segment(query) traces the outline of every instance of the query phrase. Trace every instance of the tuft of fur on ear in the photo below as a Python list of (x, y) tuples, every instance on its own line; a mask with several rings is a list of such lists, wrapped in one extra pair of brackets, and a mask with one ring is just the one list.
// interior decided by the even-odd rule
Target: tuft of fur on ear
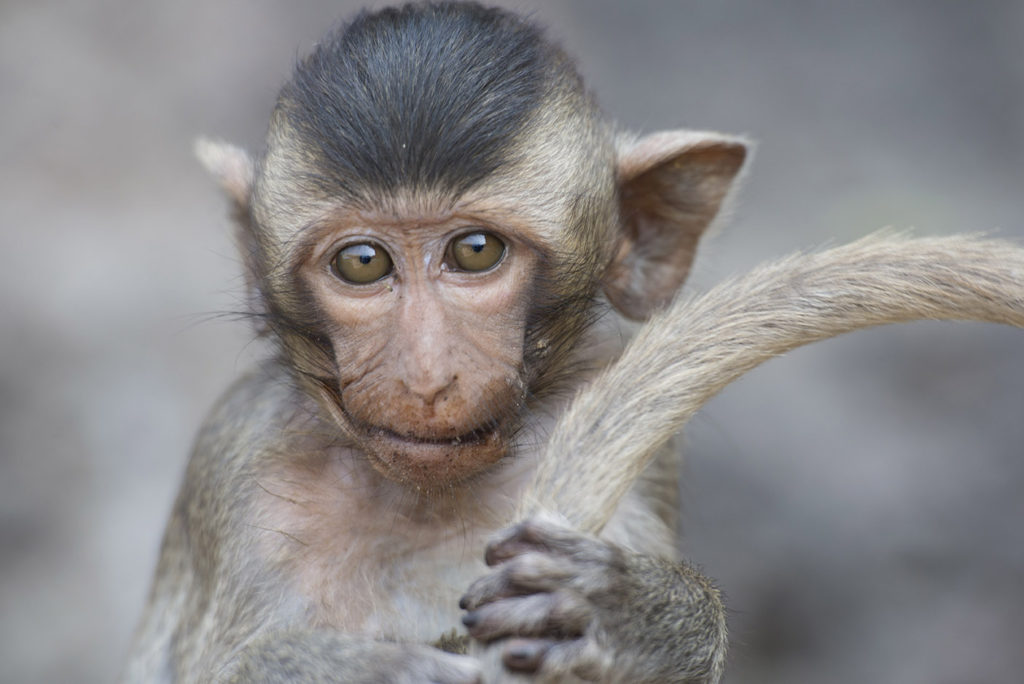
[(747, 157), (748, 144), (742, 139), (714, 133), (681, 130), (656, 133), (636, 140), (620, 142), (617, 171), (620, 201), (621, 231), (619, 248), (604, 277), (605, 292), (612, 304), (627, 317), (641, 321), (669, 302), (686, 279), (700, 238), (717, 215)]
[(194, 153), (204, 167), (218, 182), (222, 189), (235, 206), (236, 211), (247, 213), (254, 174), (254, 164), (249, 154), (241, 148), (222, 141), (199, 137), (194, 144)]
[(250, 215), (251, 196), (255, 173), (255, 166), (251, 157), (244, 149), (222, 141), (200, 138), (194, 143), (194, 151), (201, 164), (216, 180), (231, 203), (232, 216), (235, 223), (235, 240), (244, 265), (246, 289), (246, 300), (249, 313), (253, 314), (257, 331), (261, 335), (267, 332), (265, 321), (265, 304), (260, 292), (257, 247)]

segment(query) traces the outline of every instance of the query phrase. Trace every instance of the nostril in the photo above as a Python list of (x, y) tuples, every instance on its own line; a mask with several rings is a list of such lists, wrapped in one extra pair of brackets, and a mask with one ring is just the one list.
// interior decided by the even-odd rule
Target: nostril
[(449, 390), (455, 383), (457, 379), (457, 375), (453, 375), (448, 380), (426, 379), (418, 383), (406, 381), (402, 381), (408, 392), (420, 399), (425, 405), (433, 405), (446, 401), (450, 395)]

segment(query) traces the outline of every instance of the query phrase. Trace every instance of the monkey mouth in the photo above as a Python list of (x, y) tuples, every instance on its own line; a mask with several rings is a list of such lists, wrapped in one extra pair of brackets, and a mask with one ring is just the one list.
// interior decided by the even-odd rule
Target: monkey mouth
[(471, 445), (484, 442), (501, 429), (495, 422), (452, 437), (421, 436), (417, 435), (400, 433), (385, 427), (373, 426), (369, 428), (368, 432), (371, 436), (416, 445), (435, 445), (453, 447), (459, 447), (465, 445)]
[(363, 432), (364, 437), (362, 447), (373, 467), (385, 477), (410, 486), (419, 491), (440, 491), (478, 475), (503, 458), (508, 450), (508, 438), (500, 425), (492, 423), (452, 436), (421, 435), (404, 433), (380, 426), (368, 426)]
[(386, 478), (425, 494), (450, 492), (453, 486), (470, 480), (482, 474), (500, 461), (508, 454), (517, 423), (515, 419), (492, 418), (467, 429), (438, 426), (432, 429), (429, 425), (420, 430), (403, 430), (394, 425), (388, 426), (362, 419), (351, 412), (341, 399), (340, 393), (334, 391), (329, 393), (338, 418), (346, 426), (346, 430), (373, 469)]

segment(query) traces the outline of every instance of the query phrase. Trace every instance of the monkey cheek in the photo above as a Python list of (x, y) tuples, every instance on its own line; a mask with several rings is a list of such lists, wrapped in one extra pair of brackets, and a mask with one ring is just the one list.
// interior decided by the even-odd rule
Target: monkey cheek
[(386, 435), (376, 435), (363, 447), (372, 466), (385, 477), (423, 493), (441, 493), (484, 472), (503, 458), (508, 451), (508, 442), (498, 429), (467, 443), (445, 443), (410, 440)]

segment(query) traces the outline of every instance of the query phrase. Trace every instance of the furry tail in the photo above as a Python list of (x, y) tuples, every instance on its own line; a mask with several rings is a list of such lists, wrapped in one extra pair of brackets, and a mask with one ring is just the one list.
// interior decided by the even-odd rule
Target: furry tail
[(584, 530), (600, 531), (619, 501), (656, 452), (702, 406), (728, 384), (765, 361), (804, 344), (871, 326), (919, 319), (988, 321), (1024, 327), (1024, 249), (1008, 242), (967, 236), (914, 239), (880, 234), (820, 253), (800, 254), (755, 268), (745, 275), (722, 283), (700, 297), (679, 299), (647, 323), (616, 362), (576, 397), (555, 428), (539, 471), (524, 505), (524, 513), (540, 508), (557, 511)]

